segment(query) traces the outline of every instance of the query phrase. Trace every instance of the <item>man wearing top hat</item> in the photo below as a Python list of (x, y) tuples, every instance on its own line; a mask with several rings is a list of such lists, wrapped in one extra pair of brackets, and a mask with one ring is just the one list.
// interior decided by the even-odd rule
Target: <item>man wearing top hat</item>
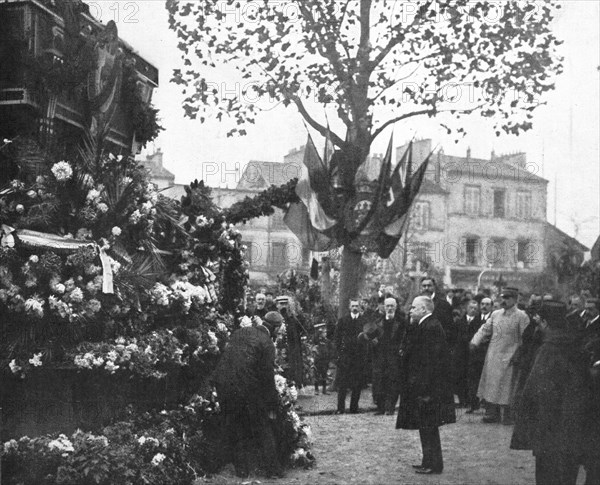
[(513, 381), (517, 373), (512, 360), (522, 340), (522, 335), (530, 320), (525, 312), (517, 308), (518, 288), (506, 287), (501, 293), (501, 308), (493, 312), (489, 320), (481, 326), (471, 341), (470, 345), (473, 350), (489, 341), (489, 345), (479, 385), (477, 396), (488, 403), (483, 421), (487, 423), (499, 422), (501, 407), (504, 411), (504, 424), (511, 424), (510, 409), (512, 398)]

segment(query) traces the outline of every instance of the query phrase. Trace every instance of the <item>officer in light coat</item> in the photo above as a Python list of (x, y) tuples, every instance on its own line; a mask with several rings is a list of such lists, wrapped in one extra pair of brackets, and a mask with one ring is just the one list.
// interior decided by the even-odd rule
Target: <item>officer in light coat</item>
[(513, 381), (516, 376), (516, 369), (513, 365), (512, 359), (521, 343), (523, 333), (530, 321), (526, 313), (517, 308), (518, 292), (517, 288), (506, 287), (501, 293), (501, 309), (494, 311), (489, 319), (479, 329), (471, 341), (471, 349), (473, 350), (489, 341), (489, 345), (478, 389), (477, 396), (488, 403), (483, 421), (487, 423), (500, 422), (500, 409), (504, 407), (504, 424), (511, 424), (510, 407), (512, 397)]

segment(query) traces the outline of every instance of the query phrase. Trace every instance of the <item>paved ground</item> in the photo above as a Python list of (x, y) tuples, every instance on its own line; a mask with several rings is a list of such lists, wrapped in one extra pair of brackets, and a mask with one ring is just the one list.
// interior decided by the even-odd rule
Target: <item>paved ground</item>
[[(210, 479), (199, 480), (198, 483), (225, 484), (362, 484), (391, 484), (522, 485), (534, 483), (534, 461), (530, 452), (509, 450), (512, 427), (498, 424), (485, 424), (481, 422), (482, 412), (468, 416), (462, 409), (457, 409), (457, 423), (440, 428), (445, 466), (444, 473), (440, 475), (426, 476), (415, 474), (411, 465), (420, 462), (421, 452), (417, 431), (395, 430), (396, 416), (374, 416), (371, 394), (367, 389), (361, 398), (361, 413), (357, 415), (331, 415), (336, 407), (337, 394), (313, 396), (311, 391), (299, 396), (298, 405), (312, 429), (314, 442), (314, 451), (317, 461), (316, 466), (309, 470), (289, 470), (284, 478), (277, 480), (268, 480), (258, 477), (242, 480), (236, 478), (231, 467), (218, 476)], [(577, 484), (584, 483), (582, 471)]]

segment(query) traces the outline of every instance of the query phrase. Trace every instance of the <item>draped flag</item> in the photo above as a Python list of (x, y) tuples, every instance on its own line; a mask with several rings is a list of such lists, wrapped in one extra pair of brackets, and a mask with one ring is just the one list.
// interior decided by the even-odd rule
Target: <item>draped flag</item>
[[(377, 252), (380, 257), (387, 258), (392, 252), (406, 229), (410, 216), (410, 211), (413, 203), (421, 187), (433, 151), (428, 155), (415, 172), (413, 176), (412, 171), (412, 141), (407, 150), (405, 178), (396, 178), (396, 186), (392, 183), (391, 190), (395, 197), (392, 203), (388, 207), (388, 211), (382, 221), (384, 225), (382, 230), (379, 234), (377, 240)], [(401, 173), (402, 169), (400, 166), (406, 155), (405, 153), (401, 161), (396, 168), (395, 172)]]
[(319, 155), (312, 139), (309, 134), (305, 149), (303, 163), (300, 176), (295, 191), (301, 202), (291, 204), (284, 218), (284, 222), (296, 235), (305, 248), (315, 251), (323, 251), (331, 249), (336, 246), (335, 242), (327, 233), (337, 224), (337, 220), (331, 217), (325, 212), (323, 205), (331, 195), (328, 168)]
[(283, 219), (307, 250), (326, 251), (345, 244), (357, 251), (376, 251), (381, 258), (388, 258), (407, 228), (411, 207), (421, 187), (433, 151), (426, 157), (413, 174), (413, 144), (412, 140), (392, 172), (393, 132), (390, 138), (385, 156), (382, 160), (367, 159), (359, 169), (354, 179), (354, 190), (343, 189), (339, 191), (336, 183), (337, 157), (329, 135), (328, 127), (322, 159), (319, 155), (309, 133), (299, 179), (295, 189), (299, 202), (290, 205)]

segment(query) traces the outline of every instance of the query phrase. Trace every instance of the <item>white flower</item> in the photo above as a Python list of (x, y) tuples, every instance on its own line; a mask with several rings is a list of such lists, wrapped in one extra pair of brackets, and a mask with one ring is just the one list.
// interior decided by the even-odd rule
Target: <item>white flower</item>
[(277, 390), (279, 394), (282, 394), (285, 390), (287, 386), (287, 380), (282, 376), (276, 373), (275, 378), (275, 385)]
[(91, 230), (84, 228), (80, 228), (77, 232), (75, 237), (77, 238), (75, 239), (90, 239), (92, 238), (92, 234)]
[(73, 170), (71, 166), (68, 162), (64, 161), (60, 161), (52, 166), (51, 170), (58, 182), (64, 182), (70, 179), (73, 175)]
[(17, 451), (18, 449), (18, 444), (16, 440), (12, 439), (4, 443), (4, 453), (10, 453), (12, 450)]
[(210, 341), (210, 344), (213, 346), (217, 346), (218, 342), (218, 340), (215, 333), (212, 331), (208, 331), (207, 334)]
[(23, 213), (24, 211), (24, 206), (21, 204), (17, 204), (17, 207), (16, 205), (15, 210), (19, 213)]
[(69, 296), (72, 301), (77, 302), (82, 302), (84, 298), (83, 292), (80, 288), (76, 287), (70, 292)]
[(110, 260), (111, 268), (113, 272), (113, 274), (115, 274), (119, 272), (121, 268), (121, 264), (117, 261), (111, 258)]
[(121, 228), (117, 226), (114, 226), (111, 231), (112, 235), (116, 237), (120, 236), (122, 232)]
[(88, 301), (87, 308), (88, 308), (90, 312), (95, 313), (99, 312), (101, 309), (101, 303), (99, 300), (95, 299), (91, 299)]
[(105, 369), (109, 371), (111, 374), (115, 373), (116, 370), (120, 368), (120, 366), (116, 365), (111, 361), (107, 361), (105, 365)]
[(108, 210), (109, 209), (107, 204), (102, 202), (97, 205), (98, 210), (103, 213), (106, 213)]
[(90, 201), (90, 202), (95, 200), (100, 197), (100, 191), (99, 191), (95, 189), (91, 189), (88, 193), (86, 197), (86, 200)]
[(18, 374), (22, 369), (22, 367), (17, 364), (15, 359), (13, 359), (9, 364), (10, 369), (13, 374)]
[(139, 222), (142, 216), (139, 210), (136, 209), (130, 216), (129, 219), (131, 223), (135, 225), (136, 224)]
[(240, 321), (240, 326), (241, 328), (245, 327), (249, 327), (252, 326), (252, 321), (248, 316), (244, 316)]
[(158, 453), (153, 457), (151, 462), (153, 466), (157, 466), (159, 465), (163, 462), (166, 457), (165, 455), (161, 453)]
[(39, 257), (36, 255), (32, 255), (29, 257), (29, 261), (35, 264), (39, 262)]
[(35, 198), (37, 196), (37, 192), (33, 190), (29, 190), (27, 193), (27, 196), (31, 198)]
[(49, 450), (56, 450), (67, 453), (69, 452), (73, 452), (74, 450), (73, 444), (71, 442), (64, 434), (60, 434), (58, 438), (52, 441), (48, 445)]
[(32, 297), (25, 301), (25, 311), (30, 314), (32, 314), (39, 318), (42, 318), (44, 314), (43, 303), (40, 299), (36, 297)]
[(64, 294), (65, 290), (65, 285), (61, 283), (57, 283), (53, 288), (56, 293), (60, 294)]
[(42, 365), (42, 363), (41, 358), (43, 354), (41, 353), (37, 353), (33, 355), (33, 358), (29, 359), (29, 363), (35, 367), (43, 366)]

